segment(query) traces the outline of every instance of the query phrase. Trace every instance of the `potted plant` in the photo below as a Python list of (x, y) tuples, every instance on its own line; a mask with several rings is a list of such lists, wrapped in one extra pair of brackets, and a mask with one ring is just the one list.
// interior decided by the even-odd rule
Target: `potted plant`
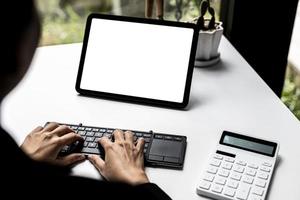
[[(201, 2), (200, 9), (200, 16), (192, 21), (197, 24), (197, 25), (199, 29), (199, 33), (197, 49), (195, 61), (195, 66), (201, 67), (210, 66), (216, 63), (220, 60), (220, 54), (218, 51), (218, 49), (223, 32), (222, 22), (216, 22), (215, 15), (215, 11), (213, 7), (211, 7), (210, 0), (204, 0)], [(210, 18), (205, 17), (207, 13), (210, 15)]]

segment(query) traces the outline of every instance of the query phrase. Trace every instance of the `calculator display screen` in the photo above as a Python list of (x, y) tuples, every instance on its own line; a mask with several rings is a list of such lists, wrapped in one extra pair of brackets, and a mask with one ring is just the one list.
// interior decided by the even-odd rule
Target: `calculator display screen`
[(226, 145), (254, 152), (270, 156), (274, 156), (277, 145), (276, 143), (271, 142), (259, 139), (233, 133), (225, 131), (224, 130), (220, 143)]

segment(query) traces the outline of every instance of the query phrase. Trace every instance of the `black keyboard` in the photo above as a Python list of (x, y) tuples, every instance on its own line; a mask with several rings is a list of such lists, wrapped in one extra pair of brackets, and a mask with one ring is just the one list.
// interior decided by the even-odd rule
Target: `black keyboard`
[[(137, 131), (131, 130), (134, 135), (134, 142), (139, 138), (144, 138), (145, 142), (144, 151), (145, 162), (145, 166), (154, 167), (181, 169), (183, 168), (185, 154), (187, 142), (186, 141), (186, 136), (175, 135), (159, 133), (156, 133), (152, 131), (147, 132), (143, 131)], [(112, 132), (116, 129), (112, 128), (96, 127), (79, 125), (63, 124), (69, 127), (84, 138), (84, 143), (80, 145), (80, 148), (77, 148), (79, 143), (77, 142), (73, 144), (63, 147), (60, 153), (61, 155), (65, 155), (75, 151), (76, 152), (81, 152), (85, 154), (97, 154), (104, 158), (104, 151), (100, 144), (97, 142), (101, 137), (105, 136), (113, 140)]]

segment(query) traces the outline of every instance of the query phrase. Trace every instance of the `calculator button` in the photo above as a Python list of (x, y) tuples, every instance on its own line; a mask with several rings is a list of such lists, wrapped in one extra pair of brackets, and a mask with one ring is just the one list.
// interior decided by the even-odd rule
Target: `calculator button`
[(221, 177), (217, 177), (215, 181), (215, 183), (222, 185), (225, 185), (226, 181), (226, 179)]
[(208, 172), (212, 174), (216, 174), (218, 170), (218, 168), (211, 166), (209, 168), (208, 166), (207, 172)]
[(222, 160), (223, 158), (223, 156), (216, 154), (214, 156), (215, 159)]
[(256, 195), (251, 194), (253, 195), (250, 195), (249, 200), (261, 200), (263, 199)]
[(233, 158), (227, 157), (226, 156), (225, 161), (232, 163), (234, 163), (235, 160)]
[(251, 169), (247, 169), (246, 172), (247, 175), (254, 176), (256, 175), (256, 170)]
[(236, 198), (237, 196), (237, 199), (243, 200), (247, 200), (250, 190), (250, 185), (241, 183), (237, 191)]
[(233, 179), (239, 181), (241, 180), (241, 175), (236, 173), (232, 173), (231, 175), (231, 179)]
[(265, 181), (258, 179), (255, 181), (255, 185), (263, 188), (266, 186), (266, 181)]
[(214, 175), (207, 173), (206, 173), (203, 179), (207, 181), (212, 182), (214, 179)]
[(235, 189), (238, 187), (239, 183), (238, 182), (233, 180), (229, 180), (227, 186)]
[(232, 169), (233, 164), (229, 163), (226, 163), (226, 162), (222, 164), (222, 168), (230, 170)]
[(244, 172), (244, 167), (237, 165), (236, 165), (233, 170), (237, 172), (242, 173)]
[(268, 179), (269, 175), (267, 173), (261, 172), (259, 173), (258, 174), (258, 178), (260, 178), (266, 180)]
[(236, 162), (236, 164), (244, 166), (246, 166), (246, 162), (240, 160)]
[(234, 197), (235, 193), (235, 190), (231, 188), (227, 187), (226, 188), (224, 192), (224, 195), (231, 197)]
[(243, 178), (242, 178), (244, 183), (252, 184), (254, 179), (253, 177), (247, 176), (243, 176)]
[(210, 190), (209, 189), (211, 185), (210, 183), (205, 181), (201, 181), (200, 185), (198, 186), (201, 188), (206, 190)]
[(211, 161), (210, 164), (210, 165), (218, 167), (220, 166), (221, 162), (220, 160), (215, 160), (215, 159)]
[(261, 164), (267, 167), (272, 167), (272, 164), (267, 162), (263, 162), (265, 163)]
[(267, 172), (270, 172), (270, 168), (262, 166), (261, 168), (260, 166), (260, 170)]
[(223, 187), (219, 185), (215, 184), (212, 186), (212, 191), (217, 193), (221, 193), (223, 189)]
[(250, 164), (247, 166), (254, 169), (258, 169), (258, 165), (254, 164)]
[(252, 189), (252, 193), (257, 195), (262, 196), (264, 192), (264, 190), (258, 187), (255, 187)]
[(227, 177), (229, 176), (229, 171), (222, 169), (218, 171), (220, 172), (218, 173), (220, 176)]

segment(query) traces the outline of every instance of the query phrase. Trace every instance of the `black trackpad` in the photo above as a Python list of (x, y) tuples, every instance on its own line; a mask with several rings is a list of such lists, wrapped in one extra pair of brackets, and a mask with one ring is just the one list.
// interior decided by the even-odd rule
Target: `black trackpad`
[(186, 137), (182, 136), (178, 136), (161, 134), (155, 134), (152, 141), (150, 148), (147, 154), (146, 159), (150, 164), (154, 166), (157, 165), (162, 166), (162, 165), (166, 167), (182, 169), (183, 165), (186, 147)]

